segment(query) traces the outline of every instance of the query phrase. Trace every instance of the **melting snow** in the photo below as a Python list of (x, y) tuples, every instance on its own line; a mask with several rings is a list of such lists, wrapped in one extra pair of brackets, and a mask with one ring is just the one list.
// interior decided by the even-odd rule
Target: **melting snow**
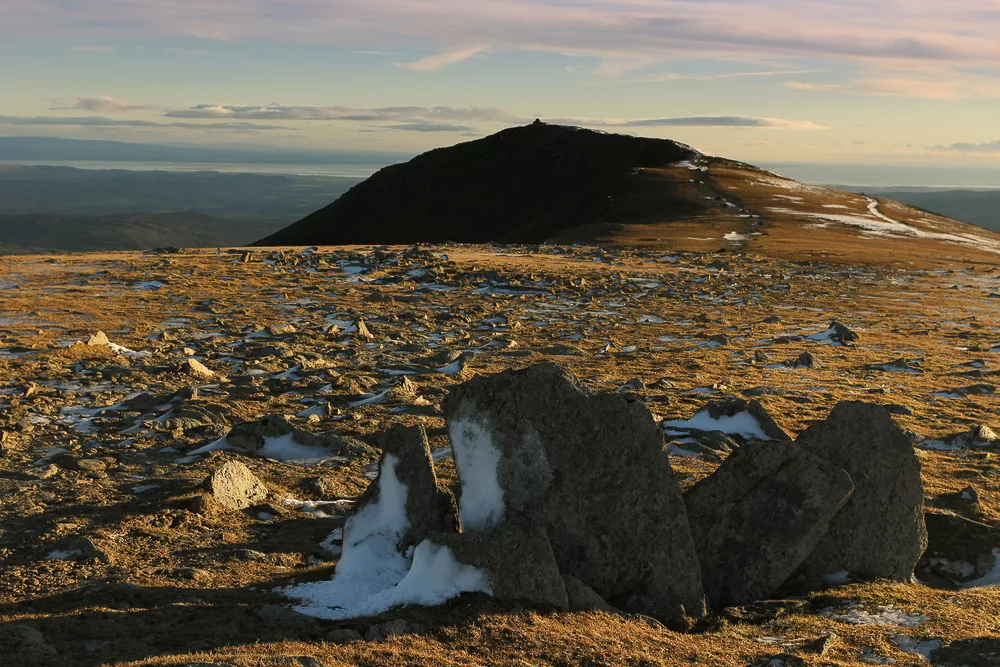
[(717, 418), (712, 418), (707, 410), (702, 410), (687, 420), (678, 420), (666, 421), (662, 424), (667, 427), (705, 431), (717, 431), (728, 434), (739, 435), (746, 438), (754, 438), (762, 440), (772, 440), (764, 432), (758, 421), (752, 415), (745, 411), (730, 416), (724, 415)]
[(467, 418), (453, 419), (448, 429), (456, 466), (461, 482), (462, 490), (460, 508), (460, 517), (463, 528), (468, 531), (483, 531), (501, 522), (505, 515), (504, 493), (499, 483), (498, 474), (500, 452), (493, 443), (489, 433), (483, 425)]

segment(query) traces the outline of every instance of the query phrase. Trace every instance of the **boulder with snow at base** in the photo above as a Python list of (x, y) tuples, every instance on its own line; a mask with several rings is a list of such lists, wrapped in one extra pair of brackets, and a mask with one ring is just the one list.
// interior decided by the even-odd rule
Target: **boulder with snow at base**
[(519, 371), (477, 377), (455, 388), (442, 403), (461, 484), (460, 512), (464, 531), (483, 531), (500, 524), (505, 518), (522, 513), (545, 526), (560, 572), (577, 577), (616, 607), (676, 622), (703, 615), (705, 608), (701, 574), (680, 491), (664, 451), (662, 437), (648, 409), (633, 396), (614, 393), (594, 395), (567, 370), (553, 364), (541, 364)]
[(831, 522), (829, 530), (789, 583), (814, 588), (826, 581), (884, 579), (910, 581), (915, 565), (928, 544), (923, 509), (923, 490), (919, 462), (910, 440), (882, 406), (860, 402), (842, 402), (835, 407), (827, 419), (815, 423), (799, 435), (796, 442), (810, 452), (847, 471), (854, 484), (854, 493)]
[(333, 580), (303, 584), (285, 590), (286, 595), (301, 600), (300, 610), (314, 616), (332, 619), (376, 615), (396, 606), (411, 604), (439, 604), (466, 591), (490, 592), (484, 574), (472, 567), (457, 563), (448, 549), (424, 542), (428, 535), (457, 530), (455, 505), (450, 493), (437, 480), (425, 433), (421, 427), (410, 428), (398, 427), (384, 433), (381, 440), (384, 450), (380, 460), (378, 476), (357, 502), (343, 529), (343, 549)]
[(662, 422), (667, 431), (696, 434), (717, 432), (745, 440), (764, 440), (791, 441), (790, 437), (774, 420), (767, 412), (759, 401), (755, 400), (734, 399), (726, 402), (710, 402), (692, 417), (686, 420), (672, 420)]
[(691, 488), (685, 495), (691, 528), (701, 565), (704, 585), (709, 601), (718, 606), (737, 605), (767, 598), (779, 588), (814, 549), (826, 533), (830, 521), (845, 503), (854, 487), (847, 473), (789, 441), (768, 442), (757, 440), (744, 445), (731, 454), (715, 472)]
[[(454, 496), (447, 486), (438, 481), (425, 429), (421, 426), (408, 427), (397, 425), (379, 435), (378, 443), (383, 452), (382, 457), (393, 456), (398, 460), (395, 469), (398, 480), (407, 488), (406, 513), (409, 527), (400, 545), (402, 551), (416, 545), (431, 533), (454, 533), (459, 530), (458, 509)], [(359, 501), (359, 506), (366, 502), (370, 493), (377, 493), (378, 485), (372, 484)]]
[(299, 458), (321, 457), (321, 453), (346, 456), (354, 456), (373, 453), (372, 447), (355, 439), (330, 433), (316, 433), (294, 426), (285, 415), (268, 415), (251, 422), (235, 425), (225, 437), (225, 445), (247, 452), (273, 458), (293, 460)]
[(473, 567), (485, 573), (491, 595), (497, 599), (520, 602), (564, 610), (568, 608), (567, 590), (557, 564), (543, 524), (521, 516), (515, 516), (485, 531), (431, 536), (428, 541), (439, 546), (447, 547), (458, 563)]

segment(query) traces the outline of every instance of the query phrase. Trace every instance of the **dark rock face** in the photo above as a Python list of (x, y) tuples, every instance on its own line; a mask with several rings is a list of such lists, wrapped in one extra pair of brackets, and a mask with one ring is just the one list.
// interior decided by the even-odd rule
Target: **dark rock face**
[(569, 611), (595, 611), (618, 612), (615, 608), (610, 605), (598, 594), (594, 590), (578, 579), (570, 575), (562, 575), (567, 595)]
[(843, 402), (837, 405), (826, 420), (815, 423), (798, 436), (797, 442), (810, 452), (847, 471), (854, 484), (854, 493), (831, 523), (829, 531), (802, 566), (792, 582), (812, 587), (819, 585), (825, 576), (846, 572), (856, 579), (882, 578), (909, 582), (917, 562), (928, 543), (923, 511), (923, 491), (919, 463), (910, 441), (882, 406), (860, 402)]
[(383, 456), (392, 455), (397, 458), (396, 473), (398, 480), (407, 487), (406, 513), (409, 521), (409, 530), (403, 547), (418, 543), (430, 533), (449, 533), (458, 531), (458, 508), (453, 494), (443, 483), (438, 482), (425, 429), (421, 426), (394, 426), (380, 436), (379, 444), (383, 451)]
[(928, 546), (916, 569), (920, 579), (932, 585), (950, 588), (962, 587), (987, 576), (996, 565), (997, 559), (996, 553), (1000, 553), (1000, 529), (944, 511), (926, 511), (925, 517), (928, 534)]
[(567, 609), (569, 604), (566, 590), (543, 524), (521, 516), (510, 518), (499, 525), (482, 532), (436, 535), (429, 537), (431, 542), (449, 548), (457, 562), (480, 569), (486, 574), (493, 596), (499, 599), (518, 601), (559, 609)]
[[(569, 372), (555, 365), (545, 364), (488, 377), (477, 377), (456, 388), (443, 403), (462, 486), (461, 506), (463, 527), (468, 531), (484, 530), (500, 523), (505, 517), (522, 513), (545, 526), (560, 572), (579, 578), (616, 607), (676, 621), (704, 614), (701, 574), (679, 489), (664, 451), (662, 437), (647, 408), (630, 396), (618, 394), (594, 395)], [(483, 469), (496, 472), (484, 479)]]
[[(393, 479), (406, 488), (405, 511), (408, 527), (395, 546), (401, 555), (433, 533), (449, 533), (458, 531), (458, 512), (453, 494), (437, 479), (425, 430), (420, 426), (412, 427), (396, 426), (382, 434), (378, 441), (384, 452), (379, 462), (379, 478), (383, 475), (390, 460), (393, 466)], [(355, 505), (352, 517), (359, 515), (368, 507), (379, 503), (381, 494), (381, 484), (377, 481), (368, 487)], [(350, 525), (345, 528), (345, 542)]]
[(693, 149), (667, 140), (631, 137), (540, 123), (506, 130), (482, 139), (424, 153), (407, 163), (387, 167), (346, 193), (331, 205), (257, 243), (263, 245), (382, 243), (396, 244), (449, 241), (478, 243), (493, 241), (534, 243), (545, 240), (564, 229), (602, 221), (627, 222), (614, 208), (634, 185), (633, 170), (644, 167), (660, 167), (694, 157)]
[(737, 605), (768, 598), (801, 564), (825, 535), (830, 521), (846, 501), (853, 487), (848, 474), (789, 441), (753, 441), (736, 450), (714, 473), (697, 484), (685, 496), (691, 528), (701, 564), (705, 589), (710, 602), (718, 606)]

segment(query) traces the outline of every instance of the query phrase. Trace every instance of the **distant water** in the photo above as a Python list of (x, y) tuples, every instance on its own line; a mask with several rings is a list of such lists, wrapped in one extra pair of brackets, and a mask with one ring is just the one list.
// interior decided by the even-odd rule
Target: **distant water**
[(230, 173), (275, 174), (305, 176), (367, 178), (388, 164), (377, 163), (361, 164), (355, 163), (303, 164), (229, 163), (198, 163), (111, 161), (70, 161), (48, 160), (31, 161), (21, 160), (1, 160), (2, 164), (33, 166), (70, 167), (79, 169), (100, 170), (191, 172), (207, 171), (211, 172)]
[(1000, 168), (990, 167), (952, 167), (864, 164), (769, 163), (761, 163), (760, 166), (786, 177), (817, 185), (836, 185), (856, 187), (889, 188), (966, 189), (1000, 189)]

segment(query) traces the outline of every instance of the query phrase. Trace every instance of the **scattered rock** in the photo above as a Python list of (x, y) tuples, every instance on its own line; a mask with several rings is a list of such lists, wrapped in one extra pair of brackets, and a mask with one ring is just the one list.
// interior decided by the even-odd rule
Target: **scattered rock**
[(8, 664), (15, 665), (14, 659), (29, 664), (33, 661), (41, 661), (55, 658), (59, 655), (56, 650), (47, 640), (43, 633), (30, 625), (20, 624), (0, 626), (0, 643), (6, 656), (4, 660), (11, 660)]
[(319, 624), (315, 618), (298, 612), (286, 605), (268, 604), (252, 611), (258, 619), (272, 628), (312, 634), (319, 630)]
[(378, 642), (384, 641), (390, 637), (401, 636), (409, 634), (421, 634), (426, 631), (425, 626), (402, 619), (397, 619), (370, 626), (364, 637), (365, 641)]

